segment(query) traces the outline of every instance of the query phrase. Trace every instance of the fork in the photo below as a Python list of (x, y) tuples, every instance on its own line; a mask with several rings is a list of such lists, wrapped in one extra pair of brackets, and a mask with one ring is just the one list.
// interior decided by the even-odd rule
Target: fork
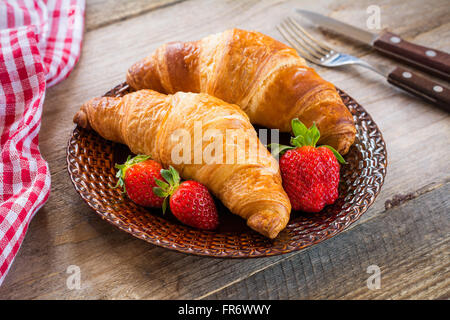
[(282, 35), (300, 55), (309, 61), (315, 64), (326, 67), (338, 67), (348, 65), (356, 65), (364, 67), (379, 74), (387, 79), (389, 83), (414, 95), (420, 97), (445, 110), (450, 113), (450, 89), (444, 86), (401, 67), (396, 67), (392, 70), (388, 67), (381, 65), (375, 67), (367, 62), (351, 55), (336, 51), (323, 42), (316, 39), (312, 36), (297, 22), (293, 18), (289, 17), (282, 22), (277, 28)]

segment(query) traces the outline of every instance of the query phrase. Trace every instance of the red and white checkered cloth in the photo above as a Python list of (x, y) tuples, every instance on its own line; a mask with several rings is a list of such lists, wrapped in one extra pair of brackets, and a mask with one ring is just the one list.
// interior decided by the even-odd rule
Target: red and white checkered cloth
[(50, 174), (47, 163), (40, 155), (38, 141), (42, 110), (46, 87), (52, 86), (67, 77), (79, 58), (83, 32), (85, 0), (0, 0), (0, 286), (21, 244), (31, 219), (37, 211), (47, 200), (50, 190)]

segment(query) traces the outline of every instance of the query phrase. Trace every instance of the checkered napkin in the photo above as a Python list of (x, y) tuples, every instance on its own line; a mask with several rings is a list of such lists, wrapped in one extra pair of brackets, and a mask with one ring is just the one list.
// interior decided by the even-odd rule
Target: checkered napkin
[(46, 88), (55, 84), (67, 77), (79, 57), (83, 31), (85, 1), (79, 0), (0, 0), (0, 286), (21, 244), (29, 224), (36, 211), (46, 202), (50, 191), (50, 174), (47, 164), (40, 154), (38, 144), (38, 137), (40, 128), (42, 109)]

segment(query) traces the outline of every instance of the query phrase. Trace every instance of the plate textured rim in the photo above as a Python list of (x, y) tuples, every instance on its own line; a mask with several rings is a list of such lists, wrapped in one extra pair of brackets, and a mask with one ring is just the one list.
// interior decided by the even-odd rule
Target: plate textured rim
[[(344, 103), (352, 113), (357, 130), (357, 140), (346, 157), (348, 164), (341, 171), (340, 197), (333, 206), (328, 206), (320, 214), (297, 214), (275, 240), (270, 240), (250, 229), (246, 232), (218, 232), (197, 230), (165, 219), (158, 213), (153, 214), (124, 197), (119, 190), (110, 188), (115, 184), (115, 173), (113, 157), (115, 143), (105, 140), (92, 131), (77, 127), (73, 131), (67, 145), (67, 162), (70, 178), (76, 190), (84, 201), (102, 218), (120, 229), (152, 244), (184, 253), (204, 256), (226, 258), (251, 258), (277, 255), (300, 250), (335, 236), (360, 218), (374, 202), (384, 182), (387, 163), (387, 155), (386, 146), (379, 128), (364, 108), (342, 90), (337, 89)], [(108, 96), (118, 96), (127, 93), (129, 89), (125, 84), (121, 84), (104, 94)]]

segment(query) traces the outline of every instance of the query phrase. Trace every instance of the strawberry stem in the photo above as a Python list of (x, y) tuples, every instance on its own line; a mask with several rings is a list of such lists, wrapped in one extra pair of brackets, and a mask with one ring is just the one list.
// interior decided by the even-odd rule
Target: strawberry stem
[(163, 214), (165, 214), (168, 204), (169, 198), (175, 191), (179, 187), (180, 181), (180, 177), (178, 172), (171, 166), (169, 166), (169, 169), (161, 169), (161, 175), (166, 182), (155, 178), (155, 182), (159, 187), (153, 187), (153, 191), (155, 195), (159, 196), (164, 198), (163, 204), (162, 206)]

